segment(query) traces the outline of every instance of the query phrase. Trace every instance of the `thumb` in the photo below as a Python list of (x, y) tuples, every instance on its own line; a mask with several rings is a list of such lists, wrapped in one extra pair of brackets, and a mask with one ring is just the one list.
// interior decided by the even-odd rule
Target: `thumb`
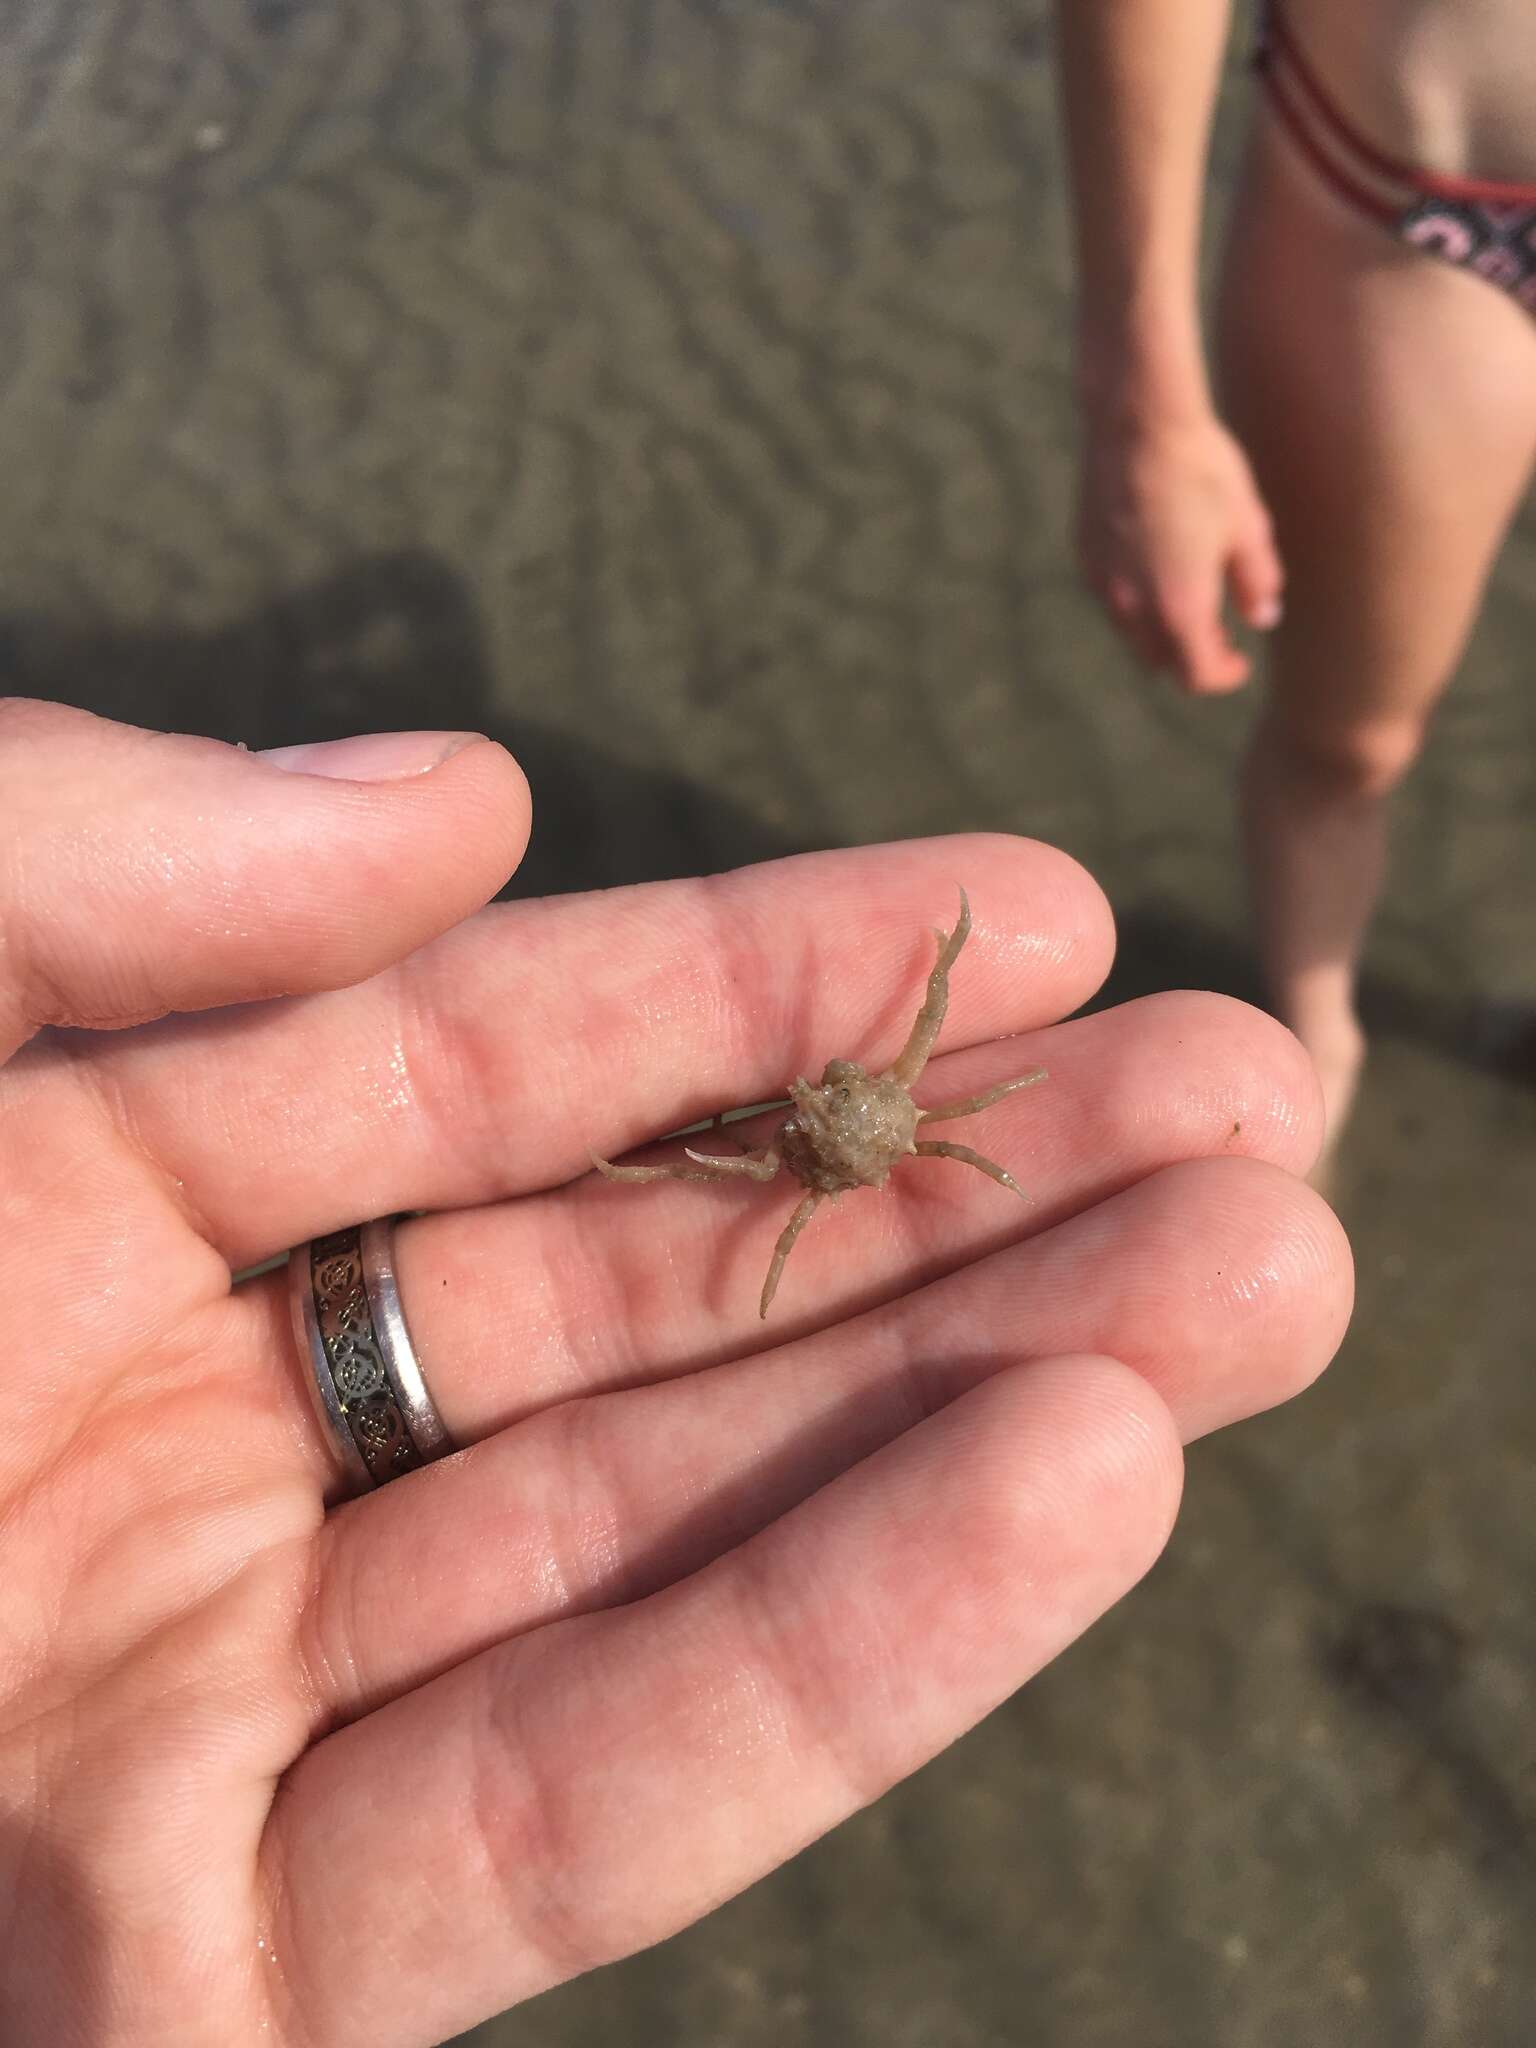
[(1278, 625), (1281, 619), (1284, 570), (1267, 521), (1235, 546), (1228, 562), (1228, 579), (1233, 601), (1243, 622), (1255, 630), (1267, 631)]
[(256, 755), (204, 738), (146, 732), (52, 703), (0, 699), (0, 1061), (45, 1023), (111, 1028), (178, 1011), (347, 985), (371, 975), (456, 923), (492, 896), (520, 860), (529, 827), (529, 797), (522, 773), (504, 749), (475, 734), (382, 734)]

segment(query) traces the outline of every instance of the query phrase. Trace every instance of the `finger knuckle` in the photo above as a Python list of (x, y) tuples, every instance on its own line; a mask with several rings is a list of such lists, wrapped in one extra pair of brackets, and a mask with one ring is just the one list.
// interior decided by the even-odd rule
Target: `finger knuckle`
[(1155, 607), (1158, 618), (1168, 630), (1184, 636), (1195, 631), (1203, 624), (1208, 608), (1199, 592), (1184, 583), (1163, 583), (1158, 586), (1155, 595)]

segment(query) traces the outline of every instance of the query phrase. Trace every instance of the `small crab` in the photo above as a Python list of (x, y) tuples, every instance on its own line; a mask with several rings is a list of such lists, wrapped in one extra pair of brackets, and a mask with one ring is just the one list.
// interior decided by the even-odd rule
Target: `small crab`
[(850, 1060), (829, 1060), (818, 1087), (798, 1077), (789, 1092), (794, 1106), (765, 1152), (727, 1159), (685, 1149), (690, 1165), (620, 1167), (592, 1154), (595, 1167), (610, 1180), (636, 1183), (670, 1179), (706, 1181), (739, 1178), (767, 1182), (785, 1165), (807, 1189), (777, 1240), (761, 1296), (760, 1315), (765, 1318), (795, 1240), (823, 1199), (857, 1187), (880, 1187), (903, 1156), (949, 1157), (971, 1165), (1027, 1200), (1007, 1170), (963, 1145), (916, 1139), (918, 1125), (958, 1118), (984, 1109), (1008, 1094), (1048, 1078), (1043, 1067), (964, 1099), (919, 1110), (909, 1092), (930, 1057), (948, 1007), (948, 975), (971, 929), (970, 906), (962, 887), (960, 916), (952, 933), (934, 932), (939, 948), (923, 1002), (903, 1050), (891, 1066), (874, 1077)]

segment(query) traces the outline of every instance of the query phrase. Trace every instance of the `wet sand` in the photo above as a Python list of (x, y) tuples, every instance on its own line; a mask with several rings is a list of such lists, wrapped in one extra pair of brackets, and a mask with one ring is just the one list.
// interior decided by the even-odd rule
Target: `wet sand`
[[(1075, 587), (1067, 546), (1072, 478), (1065, 244), (1044, 8), (1033, 0), (545, 0), (478, 6), (456, 0), (39, 0), (0, 14), (0, 687), (264, 745), (383, 726), (478, 726), (510, 742), (531, 772), (539, 818), (522, 888), (541, 892), (717, 868), (789, 850), (986, 826), (1041, 835), (1076, 852), (1109, 889), (1123, 933), (1110, 999), (1177, 984), (1255, 993), (1229, 822), (1230, 773), (1253, 703), (1187, 704), (1135, 675)], [(1329, 1379), (1293, 1407), (1195, 1449), (1184, 1515), (1164, 1562), (1100, 1629), (932, 1768), (696, 1930), (469, 2037), (528, 2048), (1163, 2048), (1392, 2043), (1392, 2048), (1513, 2048), (1536, 2037), (1536, 1714), (1532, 1216), (1536, 1214), (1534, 520), (1523, 520), (1426, 761), (1400, 800), (1396, 869), (1369, 959), (1376, 1052), (1340, 1183), (1362, 1279), (1356, 1325)], [(1234, 70), (1217, 156), (1227, 178), (1243, 87)]]

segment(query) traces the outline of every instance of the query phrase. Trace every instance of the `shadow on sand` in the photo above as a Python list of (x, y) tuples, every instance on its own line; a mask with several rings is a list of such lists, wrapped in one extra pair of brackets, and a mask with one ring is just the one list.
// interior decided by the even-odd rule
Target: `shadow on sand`
[(256, 748), (342, 737), (362, 731), (416, 728), (484, 731), (507, 746), (521, 763), (534, 793), (536, 821), (527, 857), (505, 894), (525, 898), (717, 871), (800, 850), (788, 838), (753, 819), (728, 798), (675, 775), (635, 768), (592, 743), (498, 712), (476, 610), (461, 579), (439, 559), (419, 551), (363, 559), (333, 577), (270, 604), (246, 619), (207, 633), (101, 630), (29, 614), (0, 619), (0, 692), (74, 704), (107, 717), (160, 730), (195, 732)]
[[(804, 842), (749, 815), (729, 797), (683, 777), (626, 763), (591, 741), (499, 713), (480, 623), (465, 584), (446, 563), (421, 550), (363, 558), (330, 578), (273, 602), (242, 621), (206, 633), (98, 630), (35, 614), (0, 619), (0, 691), (71, 703), (110, 717), (163, 730), (191, 731), (259, 747), (416, 726), (485, 731), (509, 747), (528, 774), (536, 805), (532, 843), (505, 895), (527, 897), (708, 873), (804, 850)], [(1122, 912), (1116, 964), (1093, 1010), (1168, 988), (1206, 988), (1264, 1005), (1254, 959), (1234, 939), (1171, 902), (1153, 899)], [(1368, 974), (1361, 995), (1368, 1026), (1485, 1069), (1536, 1079), (1536, 1028), (1528, 1015), (1492, 1011), (1469, 996), (1432, 999)]]

